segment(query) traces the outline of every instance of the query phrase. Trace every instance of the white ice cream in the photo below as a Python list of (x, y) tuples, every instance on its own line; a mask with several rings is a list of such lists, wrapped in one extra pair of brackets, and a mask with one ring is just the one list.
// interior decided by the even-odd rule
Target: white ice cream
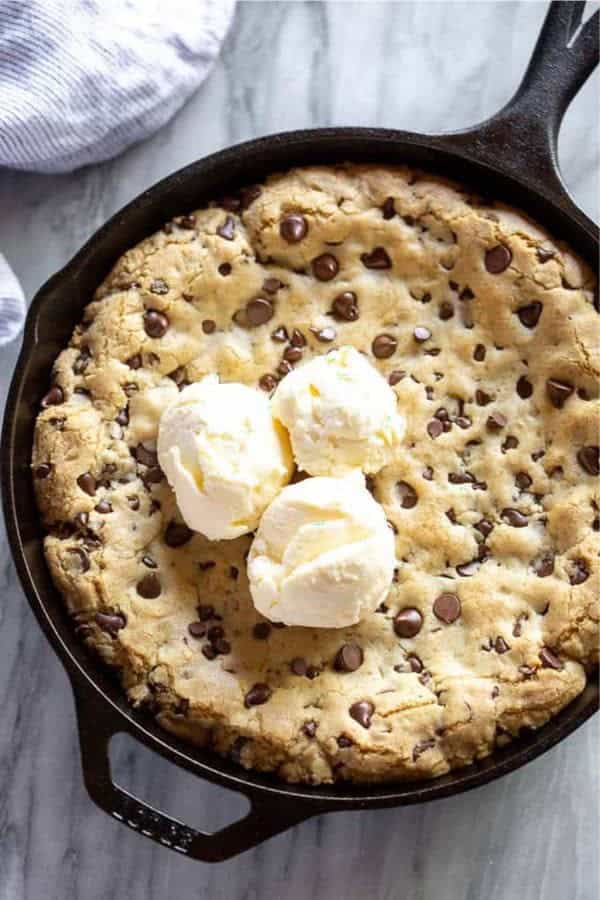
[(344, 478), (309, 478), (284, 488), (264, 513), (248, 557), (248, 574), (253, 602), (258, 611), (269, 619), (290, 625), (335, 628), (352, 625), (374, 610), (386, 596), (392, 580), (395, 561), (394, 538), (382, 508), (365, 488), (363, 475), (356, 472)]
[(199, 382), (186, 387), (163, 413), (160, 422), (157, 448), (159, 461), (175, 494), (180, 511), (187, 525), (212, 540), (235, 538), (255, 529), (264, 510), (291, 477), (293, 463), (287, 435), (282, 427), (273, 420), (268, 399), (265, 394), (244, 385), (235, 383), (219, 383), (217, 376), (209, 375)]
[(316, 357), (287, 375), (277, 388), (272, 400), (274, 416), (282, 422), (289, 431), (294, 455), (299, 468), (312, 475), (343, 475), (355, 468), (373, 474), (390, 461), (404, 433), (404, 420), (397, 410), (395, 393), (385, 380), (366, 358), (352, 347), (344, 346), (338, 350)]

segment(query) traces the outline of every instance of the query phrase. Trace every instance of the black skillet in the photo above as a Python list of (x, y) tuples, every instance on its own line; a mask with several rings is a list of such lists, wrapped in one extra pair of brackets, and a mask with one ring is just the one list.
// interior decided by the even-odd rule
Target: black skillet
[[(44, 562), (41, 533), (32, 490), (29, 465), (36, 412), (48, 384), (53, 360), (66, 344), (91, 295), (118, 257), (175, 215), (207, 204), (210, 200), (290, 166), (347, 161), (413, 164), (463, 180), (484, 194), (521, 207), (576, 249), (595, 268), (599, 241), (595, 226), (574, 204), (561, 181), (556, 158), (557, 135), (566, 107), (598, 63), (598, 12), (580, 28), (584, 2), (556, 2), (551, 5), (527, 72), (515, 96), (497, 115), (471, 130), (435, 136), (368, 128), (336, 128), (291, 132), (259, 139), (216, 153), (179, 171), (143, 193), (100, 229), (70, 263), (43, 286), (30, 306), (21, 353), (9, 392), (2, 437), (2, 488), (8, 535), (18, 572), (31, 607), (70, 676), (76, 700), (84, 778), (89, 794), (99, 807), (137, 831), (192, 858), (209, 861), (225, 860), (316, 814), (339, 810), (368, 809), (412, 804), (460, 793), (514, 770), (546, 751), (584, 722), (598, 707), (598, 685), (591, 679), (583, 693), (547, 725), (499, 750), (482, 762), (429, 782), (360, 787), (348, 784), (310, 788), (283, 784), (180, 742), (128, 705), (116, 680), (79, 645)], [(247, 817), (211, 835), (199, 832), (146, 805), (112, 783), (108, 753), (110, 737), (124, 731), (171, 761), (208, 780), (243, 793), (252, 805)]]

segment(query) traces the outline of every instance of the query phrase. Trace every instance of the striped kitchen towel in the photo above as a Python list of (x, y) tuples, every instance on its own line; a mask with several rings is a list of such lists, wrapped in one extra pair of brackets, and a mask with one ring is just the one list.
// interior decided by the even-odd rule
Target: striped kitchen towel
[[(235, 0), (0, 0), (0, 166), (23, 170), (51, 173), (67, 172), (112, 157), (162, 127), (203, 81), (215, 60), (233, 16)], [(0, 345), (18, 333), (23, 316), (23, 296), (14, 276), (0, 255)]]

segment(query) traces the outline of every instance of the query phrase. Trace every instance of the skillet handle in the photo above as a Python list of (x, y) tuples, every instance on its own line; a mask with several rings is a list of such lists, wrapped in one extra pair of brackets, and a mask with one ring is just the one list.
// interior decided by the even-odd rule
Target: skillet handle
[(214, 833), (208, 833), (197, 830), (158, 810), (116, 785), (112, 780), (109, 755), (109, 743), (111, 738), (123, 729), (114, 727), (107, 714), (81, 685), (76, 685), (75, 694), (82, 766), (85, 785), (89, 795), (96, 805), (119, 821), (148, 838), (193, 859), (209, 862), (217, 862), (226, 860), (254, 847), (273, 836), (309, 818), (315, 810), (296, 800), (290, 807), (290, 800), (275, 795), (251, 799), (251, 809), (245, 817)]
[(506, 173), (520, 180), (526, 175), (528, 184), (550, 199), (566, 199), (581, 217), (580, 211), (570, 200), (560, 175), (557, 158), (557, 139), (563, 117), (571, 101), (599, 63), (599, 30), (600, 10), (596, 12), (581, 26), (586, 1), (555, 0), (550, 5), (527, 70), (515, 95), (496, 115), (473, 128), (451, 134), (451, 145), (460, 147), (466, 154), (497, 169), (500, 165)]

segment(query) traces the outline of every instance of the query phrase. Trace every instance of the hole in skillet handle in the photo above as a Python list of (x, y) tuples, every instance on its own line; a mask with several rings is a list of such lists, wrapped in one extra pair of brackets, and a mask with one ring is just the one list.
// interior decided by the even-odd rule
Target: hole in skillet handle
[(250, 808), (246, 816), (213, 833), (208, 833), (189, 826), (152, 806), (115, 784), (112, 778), (109, 751), (110, 739), (122, 730), (112, 725), (110, 712), (98, 705), (91, 691), (82, 684), (74, 685), (84, 783), (89, 795), (96, 805), (123, 824), (156, 842), (191, 858), (206, 862), (224, 861), (250, 849), (310, 817), (316, 810), (297, 802), (292, 806), (275, 796), (250, 799)]

